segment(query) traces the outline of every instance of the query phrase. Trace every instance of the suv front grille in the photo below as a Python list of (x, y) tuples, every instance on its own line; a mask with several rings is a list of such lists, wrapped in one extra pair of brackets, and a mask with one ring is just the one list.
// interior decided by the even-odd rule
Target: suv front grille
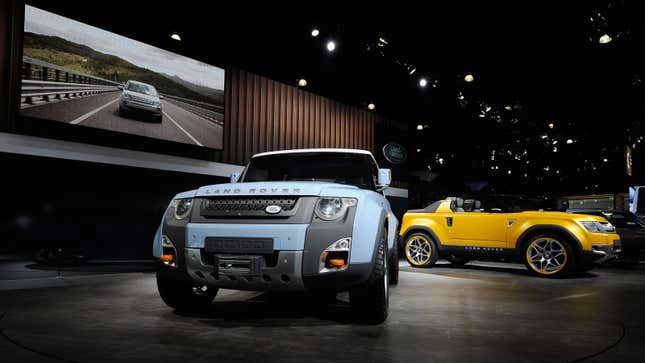
[[(282, 196), (262, 197), (252, 196), (250, 197), (219, 197), (207, 198), (203, 200), (201, 211), (201, 215), (207, 217), (224, 217), (267, 216), (280, 216), (291, 215), (298, 201), (298, 197)], [(271, 214), (266, 212), (267, 206), (276, 206), (280, 207), (280, 212)]]

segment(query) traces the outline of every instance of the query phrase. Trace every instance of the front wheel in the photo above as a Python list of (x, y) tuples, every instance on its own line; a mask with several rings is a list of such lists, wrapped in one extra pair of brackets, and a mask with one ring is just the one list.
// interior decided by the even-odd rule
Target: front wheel
[(171, 270), (168, 268), (163, 268), (157, 272), (157, 285), (159, 293), (163, 301), (170, 307), (182, 312), (202, 312), (206, 311), (218, 292), (218, 288), (205, 288), (196, 286), (185, 272), (177, 270)]
[(424, 233), (419, 232), (411, 235), (406, 240), (404, 249), (405, 251), (406, 258), (409, 264), (414, 267), (427, 267), (435, 264), (439, 257), (438, 251), (432, 239)]
[(523, 259), (525, 264), (530, 271), (541, 277), (559, 277), (568, 274), (574, 270), (575, 262), (575, 257), (573, 251), (568, 243), (564, 241), (561, 237), (553, 235), (540, 235), (534, 237), (527, 243), (523, 253)]
[(388, 257), (386, 241), (385, 242), (386, 231), (382, 231), (382, 237), (377, 247), (377, 253), (373, 269), (366, 282), (350, 290), (349, 294), (352, 317), (359, 322), (374, 325), (383, 323), (386, 319), (388, 315), (389, 300)]

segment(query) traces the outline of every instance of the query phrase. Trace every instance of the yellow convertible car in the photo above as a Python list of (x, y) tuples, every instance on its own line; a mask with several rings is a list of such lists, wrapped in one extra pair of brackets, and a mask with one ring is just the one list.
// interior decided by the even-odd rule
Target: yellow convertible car
[(445, 258), (455, 264), (462, 264), (472, 260), (492, 260), (515, 261), (524, 263), (530, 271), (540, 276), (549, 277), (561, 276), (591, 269), (594, 263), (599, 263), (614, 258), (620, 250), (620, 239), (613, 226), (605, 219), (599, 216), (554, 212), (532, 211), (504, 211), (500, 208), (485, 208), (480, 201), (472, 199), (448, 198), (431, 204), (424, 209), (408, 211), (403, 217), (399, 238), (401, 246), (410, 265), (417, 267), (431, 266), (440, 258)]

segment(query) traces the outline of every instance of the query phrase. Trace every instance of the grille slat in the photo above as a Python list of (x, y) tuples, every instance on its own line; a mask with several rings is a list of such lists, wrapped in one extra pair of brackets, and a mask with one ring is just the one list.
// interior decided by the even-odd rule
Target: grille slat
[(293, 211), (298, 201), (298, 197), (284, 196), (274, 196), (262, 198), (263, 197), (252, 196), (254, 197), (213, 197), (204, 199), (202, 206), (202, 216), (272, 216), (264, 211), (269, 206), (279, 206), (281, 209), (279, 213), (273, 214), (273, 216), (283, 216)]

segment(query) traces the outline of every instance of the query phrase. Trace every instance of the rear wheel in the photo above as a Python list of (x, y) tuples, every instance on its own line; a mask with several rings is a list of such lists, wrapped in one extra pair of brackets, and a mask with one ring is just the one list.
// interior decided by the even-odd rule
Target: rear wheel
[(429, 236), (424, 233), (418, 232), (420, 233), (415, 233), (409, 236), (406, 241), (404, 247), (406, 258), (411, 266), (416, 267), (426, 267), (435, 264), (439, 256), (438, 251), (434, 242)]
[(575, 262), (574, 252), (568, 243), (560, 236), (545, 234), (532, 237), (526, 246), (523, 252), (523, 259), (525, 264), (530, 271), (542, 277), (558, 277), (568, 274), (574, 270)]
[(218, 292), (218, 288), (208, 288), (196, 286), (185, 272), (177, 270), (171, 270), (167, 268), (163, 268), (157, 272), (157, 284), (159, 293), (163, 301), (170, 307), (182, 312), (201, 312), (206, 311)]
[(377, 247), (377, 251), (373, 269), (366, 282), (354, 288), (349, 292), (350, 302), (350, 308), (354, 319), (361, 323), (370, 324), (379, 324), (385, 321), (388, 315), (389, 299), (388, 257), (386, 241), (385, 239), (386, 233), (384, 228), (380, 242)]

